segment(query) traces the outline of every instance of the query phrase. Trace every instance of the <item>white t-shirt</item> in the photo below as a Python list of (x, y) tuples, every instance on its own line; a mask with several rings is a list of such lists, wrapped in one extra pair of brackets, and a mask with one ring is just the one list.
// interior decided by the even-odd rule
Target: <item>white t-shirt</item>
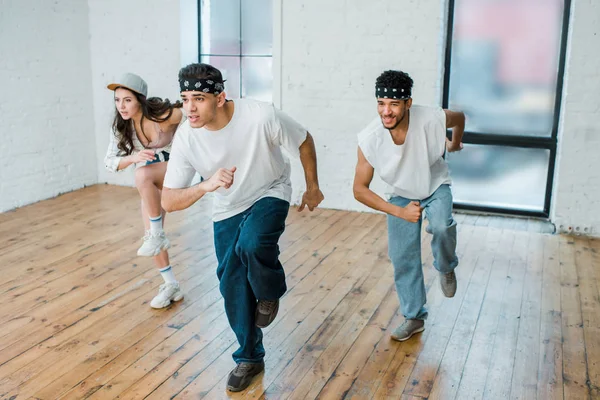
[(192, 128), (188, 121), (181, 125), (175, 136), (163, 185), (168, 188), (177, 189), (189, 187), (197, 171), (203, 179), (209, 179), (220, 168), (230, 169), (235, 166), (234, 183), (230, 189), (220, 188), (214, 192), (213, 211), (213, 221), (220, 221), (241, 213), (252, 206), (257, 200), (267, 197), (274, 197), (290, 202), (292, 190), (290, 176), (291, 168), (288, 160), (281, 151), (281, 145), (292, 155), (299, 156), (299, 148), (307, 136), (307, 130), (286, 114), (270, 104), (248, 99), (235, 99), (232, 120), (222, 130), (212, 131), (202, 128)]
[(388, 196), (398, 195), (413, 200), (422, 200), (432, 195), (435, 190), (442, 184), (451, 184), (447, 163), (443, 157), (445, 148), (446, 130), (446, 115), (441, 107), (428, 107), (415, 105), (410, 108), (410, 118), (407, 136), (404, 145), (395, 145), (389, 130), (385, 129), (379, 117), (358, 134), (358, 144), (365, 157), (381, 178), (390, 187)]

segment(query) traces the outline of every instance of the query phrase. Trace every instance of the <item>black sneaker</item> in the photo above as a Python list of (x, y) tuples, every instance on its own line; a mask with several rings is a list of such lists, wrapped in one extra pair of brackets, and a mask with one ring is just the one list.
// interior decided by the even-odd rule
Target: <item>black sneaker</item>
[(253, 377), (261, 373), (264, 369), (264, 362), (261, 361), (260, 363), (250, 363), (242, 362), (238, 363), (236, 367), (230, 372), (227, 384), (227, 389), (233, 392), (237, 392), (241, 391), (245, 389), (249, 386), (251, 382)]
[(255, 325), (260, 328), (265, 328), (271, 324), (277, 315), (279, 306), (279, 300), (272, 301), (264, 300), (259, 300), (256, 307), (255, 316)]

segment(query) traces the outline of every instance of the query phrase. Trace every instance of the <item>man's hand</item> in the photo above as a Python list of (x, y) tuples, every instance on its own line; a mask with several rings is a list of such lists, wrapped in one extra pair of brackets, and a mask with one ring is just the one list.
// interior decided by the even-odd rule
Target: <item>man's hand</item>
[(236, 166), (231, 169), (221, 168), (212, 176), (207, 180), (201, 183), (205, 192), (213, 192), (221, 187), (228, 189), (231, 187), (234, 181), (234, 174), (236, 170)]
[(463, 143), (461, 142), (457, 145), (456, 145), (451, 141), (447, 138), (446, 139), (446, 148), (449, 153), (453, 152), (460, 151), (463, 149)]
[(411, 201), (404, 209), (402, 218), (409, 222), (415, 223), (419, 221), (421, 218), (423, 208), (421, 207), (419, 202)]
[(302, 202), (298, 209), (299, 212), (303, 211), (306, 206), (311, 212), (324, 200), (324, 196), (318, 187), (315, 189), (310, 189), (305, 192), (302, 197)]

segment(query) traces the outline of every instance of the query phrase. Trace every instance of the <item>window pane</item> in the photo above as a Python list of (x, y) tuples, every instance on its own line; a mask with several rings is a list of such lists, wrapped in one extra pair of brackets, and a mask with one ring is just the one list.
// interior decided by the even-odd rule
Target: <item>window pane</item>
[(494, 133), (536, 136), (550, 136), (552, 128), (564, 0), (498, 0), (492, 1), (470, 0), (456, 0), (455, 7), (449, 94), (449, 108), (463, 111), (468, 115), (467, 130), (485, 133)]
[(456, 153), (449, 153), (447, 157), (450, 167), (453, 184), (454, 202), (471, 205), (510, 209), (516, 209), (534, 211), (543, 211), (550, 154), (550, 150), (484, 145), (475, 145), (465, 144), (463, 151)]
[(201, 62), (209, 64), (217, 68), (221, 71), (223, 78), (227, 80), (225, 83), (225, 89), (227, 98), (240, 98), (240, 61), (239, 57), (230, 57), (208, 56), (201, 56)]
[(241, 0), (242, 8), (242, 55), (272, 55), (273, 25), (272, 0)]
[(242, 96), (268, 102), (272, 102), (272, 57), (242, 57)]
[(205, 54), (236, 55), (240, 55), (240, 0), (201, 0), (201, 53)]

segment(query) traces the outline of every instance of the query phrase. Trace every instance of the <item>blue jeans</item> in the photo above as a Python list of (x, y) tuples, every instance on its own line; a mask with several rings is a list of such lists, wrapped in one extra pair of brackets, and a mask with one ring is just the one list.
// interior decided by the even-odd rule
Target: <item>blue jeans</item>
[[(397, 293), (399, 297), (402, 312), (406, 319), (427, 319), (427, 311), (425, 307), (426, 299), (421, 257), (421, 219), (416, 223), (409, 222), (403, 219), (387, 215), (388, 231), (389, 255), (394, 268), (394, 276)], [(452, 195), (449, 185), (443, 184), (429, 197), (419, 202), (424, 209), (425, 215), (429, 222), (428, 231), (433, 235), (431, 244), (434, 261), (433, 265), (440, 273), (447, 273), (453, 271), (458, 264), (458, 258), (456, 254), (456, 223), (452, 216)], [(390, 203), (403, 207), (409, 204), (412, 200), (398, 196), (390, 199)]]
[(225, 310), (230, 325), (236, 336), (240, 346), (233, 354), (233, 358), (236, 363), (243, 362), (258, 363), (263, 360), (265, 352), (262, 342), (262, 331), (255, 326), (255, 311), (258, 300), (278, 300), (287, 290), (284, 270), (278, 258), (279, 254), (278, 241), (285, 228), (285, 222), (290, 206), (286, 201), (271, 197), (258, 200), (251, 208), (225, 220), (214, 223), (214, 241), (216, 254), (218, 261), (217, 274), (220, 284), (220, 291), (224, 299)]

